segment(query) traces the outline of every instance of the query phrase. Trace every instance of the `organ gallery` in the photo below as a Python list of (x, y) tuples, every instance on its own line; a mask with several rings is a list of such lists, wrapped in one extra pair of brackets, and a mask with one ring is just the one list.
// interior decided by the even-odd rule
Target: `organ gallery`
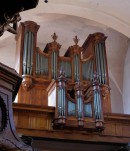
[(17, 97), (17, 103), (13, 104), (15, 126), (17, 127), (17, 132), (25, 136), (30, 136), (33, 138), (40, 138), (41, 141), (45, 138), (56, 140), (60, 142), (61, 139), (65, 141), (78, 141), (97, 144), (98, 143), (109, 143), (110, 150), (115, 150), (120, 149), (121, 146), (125, 147), (129, 141), (130, 137), (130, 115), (111, 113), (111, 102), (110, 93), (109, 78), (107, 60), (107, 49), (105, 44), (107, 37), (102, 33), (97, 32), (89, 35), (84, 42), (82, 46), (78, 45), (79, 40), (78, 36), (72, 37), (73, 45), (68, 47), (65, 53), (62, 56), (62, 46), (57, 42), (60, 37), (54, 32), (52, 35), (52, 42), (46, 44), (44, 49), (39, 48), (37, 45), (37, 33), (40, 26), (36, 23), (32, 21), (21, 22), (18, 30), (18, 34), (16, 36), (16, 49), (17, 53), (16, 66), (16, 70), (22, 78), (21, 85)]
[(58, 127), (63, 126), (67, 128), (75, 127), (76, 128), (80, 127), (81, 128), (95, 131), (104, 129), (104, 120), (103, 113), (111, 112), (110, 101), (110, 91), (108, 74), (106, 53), (105, 42), (106, 38), (104, 34), (98, 33), (90, 34), (81, 48), (78, 44), (79, 39), (76, 35), (73, 39), (74, 41), (74, 45), (69, 47), (63, 56), (58, 55), (62, 49), (61, 45), (57, 41), (58, 37), (55, 32), (52, 36), (52, 42), (47, 44), (44, 50), (42, 50), (36, 46), (36, 42), (37, 32), (39, 27), (36, 23), (32, 22), (26, 22), (21, 24), (19, 32), (16, 38), (18, 47), (17, 49), (18, 55), (18, 59), (19, 65), (17, 62), (18, 69), (17, 71), (22, 75), (23, 79), (21, 88), (18, 97), (18, 102), (23, 103), (43, 106), (51, 106), (55, 107), (55, 114), (53, 122), (54, 127)]

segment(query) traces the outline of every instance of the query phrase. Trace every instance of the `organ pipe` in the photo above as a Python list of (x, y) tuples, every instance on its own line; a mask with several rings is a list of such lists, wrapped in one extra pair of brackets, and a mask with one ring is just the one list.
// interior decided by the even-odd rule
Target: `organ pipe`
[(75, 84), (75, 94), (76, 100), (77, 104), (76, 102), (77, 106), (77, 119), (78, 117), (77, 121), (78, 119), (78, 125), (83, 127), (84, 123), (83, 107), (83, 95), (82, 91), (83, 91), (82, 83), (78, 80)]
[(82, 63), (82, 74), (83, 80), (88, 80), (92, 81), (93, 79), (93, 75), (94, 71), (93, 62), (92, 60), (88, 60), (83, 62)]
[(52, 72), (52, 78), (56, 79), (57, 77), (57, 52), (54, 51), (52, 54), (51, 58)]
[(66, 85), (66, 80), (64, 72), (61, 70), (60, 69), (59, 77), (58, 75), (57, 81), (58, 99), (57, 97), (58, 101), (58, 117), (56, 118), (59, 118), (59, 122), (62, 124), (65, 124), (66, 112), (66, 93), (65, 89)]
[(36, 74), (36, 75), (43, 76), (47, 76), (48, 74), (48, 65), (49, 61), (48, 56), (47, 56), (42, 52), (40, 51), (42, 50), (37, 50), (36, 53), (36, 72), (35, 70)]
[(23, 57), (23, 74), (26, 74), (27, 66), (27, 47), (28, 39), (28, 35), (27, 31), (24, 35), (24, 44)]
[(74, 103), (69, 100), (67, 100), (68, 102), (68, 116), (75, 116), (76, 115), (75, 112), (76, 112), (75, 103)]
[(71, 78), (72, 77), (71, 74), (71, 63), (72, 62), (68, 61), (61, 60), (60, 63), (60, 68), (63, 68), (65, 71), (65, 77), (67, 78)]
[(99, 79), (97, 74), (94, 75), (93, 88), (94, 102), (94, 110), (95, 120), (96, 126), (98, 129), (102, 129), (103, 127), (103, 117), (102, 104), (102, 100), (101, 93), (100, 88), (101, 90), (100, 85), (100, 79)]
[(32, 32), (31, 35), (31, 64), (30, 75), (34, 74), (33, 73), (33, 57), (34, 47), (33, 42), (34, 44), (34, 37)]
[(74, 74), (75, 72), (74, 77), (75, 81), (79, 79), (79, 73), (80, 75), (79, 70), (79, 57), (76, 53), (74, 56)]
[(104, 43), (100, 42), (96, 44), (95, 47), (95, 56), (96, 66), (96, 70), (99, 76), (99, 79), (100, 83), (105, 84), (106, 84), (107, 80), (106, 82), (106, 65), (105, 61), (106, 63), (105, 56), (105, 52), (103, 51), (105, 51), (104, 47)]
[(33, 37), (33, 33), (31, 32), (26, 32), (24, 38), (24, 43), (23, 58), (23, 74), (26, 75), (27, 74), (28, 75), (32, 75), (33, 71), (32, 72), (33, 68), (32, 70), (33, 66), (33, 42), (34, 38)]

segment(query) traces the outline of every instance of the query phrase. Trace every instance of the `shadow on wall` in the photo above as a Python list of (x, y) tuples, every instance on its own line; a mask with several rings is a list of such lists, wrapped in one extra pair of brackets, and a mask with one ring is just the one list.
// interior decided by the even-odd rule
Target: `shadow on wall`
[(124, 69), (123, 82), (123, 98), (124, 112), (126, 114), (130, 114), (130, 77), (129, 79), (130, 75), (130, 40), (129, 42), (129, 46), (128, 51), (127, 51), (124, 65)]

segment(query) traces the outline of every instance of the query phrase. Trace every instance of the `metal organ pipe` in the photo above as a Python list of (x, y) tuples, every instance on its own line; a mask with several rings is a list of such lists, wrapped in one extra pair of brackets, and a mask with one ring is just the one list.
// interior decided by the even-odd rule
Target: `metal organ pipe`
[(30, 68), (31, 58), (30, 54), (31, 50), (30, 51), (31, 45), (31, 33), (29, 31), (28, 36), (28, 49), (27, 47), (28, 50), (27, 59), (28, 57), (27, 62), (27, 74), (31, 73), (30, 72)]
[(33, 67), (33, 33), (31, 32), (26, 32), (24, 36), (24, 43), (23, 58), (23, 74), (32, 75), (33, 71), (32, 73)]
[(27, 47), (28, 39), (28, 35), (27, 31), (24, 35), (24, 44), (23, 57), (23, 74), (26, 74), (27, 68)]
[(98, 43), (96, 46), (96, 50), (97, 56), (96, 54), (97, 63), (97, 67), (99, 78), (100, 84), (101, 82), (101, 70), (100, 63), (100, 59), (99, 55), (100, 51), (98, 47)]
[(103, 74), (102, 61), (103, 60), (102, 55), (102, 48), (100, 46), (101, 43), (98, 43), (98, 50), (99, 56), (100, 70), (100, 83), (104, 84), (102, 83), (104, 83), (103, 80)]
[(102, 49), (103, 59), (104, 71), (104, 76), (105, 82), (104, 80), (105, 84), (107, 83), (106, 74), (106, 62), (105, 58), (106, 60), (105, 55), (105, 43), (103, 41), (102, 45)]
[(63, 97), (63, 88), (61, 88), (61, 101), (62, 105), (61, 103), (62, 112), (62, 116), (64, 116), (63, 109), (63, 100), (64, 102)]
[(94, 108), (95, 112), (95, 116), (96, 120), (101, 120), (101, 116), (102, 118), (101, 113), (101, 101), (100, 92), (99, 94), (98, 90), (94, 90), (94, 106), (95, 110)]
[(60, 117), (61, 115), (61, 106), (60, 99), (61, 101), (60, 94), (60, 88), (58, 88), (58, 113)]
[[(61, 82), (58, 83), (62, 84), (61, 83), (63, 84), (63, 85), (58, 87), (58, 111), (59, 115), (57, 116), (61, 117), (65, 117), (66, 115), (66, 95), (64, 86), (64, 82), (63, 83)], [(62, 88), (62, 86), (63, 86), (63, 87)]]
[(77, 105), (76, 103), (77, 109), (77, 114), (78, 126), (81, 126), (81, 128), (84, 124), (84, 120), (83, 122), (84, 117), (83, 114), (84, 116), (83, 111), (83, 93), (82, 95), (83, 88), (81, 82), (79, 80), (74, 84), (76, 84), (75, 87), (75, 93), (76, 99)]
[(64, 106), (63, 104), (64, 108), (64, 117), (66, 113), (66, 92), (64, 87)]
[(100, 42), (101, 43), (96, 44), (95, 49), (95, 54), (96, 68), (97, 74), (99, 75), (99, 79), (100, 83), (105, 84), (106, 84), (106, 69), (105, 56), (105, 52), (103, 51), (105, 51), (104, 47), (104, 43)]
[(82, 72), (83, 80), (88, 80), (92, 81), (93, 79), (93, 75), (94, 71), (93, 66), (93, 61), (92, 60), (88, 60), (88, 61), (82, 63)]
[(60, 68), (63, 68), (65, 72), (65, 77), (70, 78), (71, 78), (71, 63), (68, 61), (63, 61), (63, 59), (60, 63)]
[(75, 73), (74, 77), (75, 81), (79, 79), (79, 57), (76, 53), (76, 55), (74, 55), (74, 73)]
[(51, 58), (52, 71), (52, 76), (54, 79), (57, 78), (57, 52), (54, 51), (52, 54), (52, 58), (51, 56), (52, 60)]
[(93, 87), (94, 103), (94, 111), (95, 119), (96, 127), (100, 129), (104, 128), (103, 127), (103, 120), (102, 105), (102, 99), (100, 91), (100, 82), (97, 76), (95, 78), (94, 76)]
[(33, 57), (32, 59), (33, 55), (33, 45), (32, 36), (32, 32), (30, 32), (30, 63), (29, 70), (29, 74), (32, 75), (32, 71), (33, 63)]
[(78, 112), (78, 117), (79, 119), (82, 118), (82, 99), (80, 95), (77, 99), (78, 104), (77, 102)]
[(56, 71), (55, 66), (55, 62), (56, 64), (55, 59), (55, 52), (53, 52), (53, 78), (55, 78), (55, 69)]

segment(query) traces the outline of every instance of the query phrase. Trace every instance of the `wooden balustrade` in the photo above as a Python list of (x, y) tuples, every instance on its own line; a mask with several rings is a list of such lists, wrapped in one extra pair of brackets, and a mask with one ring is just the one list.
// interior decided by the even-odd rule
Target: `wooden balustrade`
[[(101, 132), (97, 131), (97, 132), (92, 133), (92, 131), (85, 130), (83, 131), (79, 131), (79, 129), (75, 130), (69, 129), (71, 130), (59, 129), (53, 129), (52, 120), (54, 119), (55, 109), (54, 107), (43, 107), (34, 105), (20, 104), (14, 103), (13, 106), (14, 118), (16, 127), (19, 134), (35, 137), (45, 138), (50, 138), (72, 140), (89, 141), (93, 142), (98, 141), (98, 142), (117, 143), (128, 143), (130, 139), (130, 115), (115, 114), (113, 113), (104, 114), (104, 125), (105, 129)], [(84, 123), (85, 127), (91, 128), (95, 126), (95, 122), (93, 120), (89, 119)], [(74, 129), (75, 123), (75, 119), (70, 117), (67, 124), (71, 124)]]

